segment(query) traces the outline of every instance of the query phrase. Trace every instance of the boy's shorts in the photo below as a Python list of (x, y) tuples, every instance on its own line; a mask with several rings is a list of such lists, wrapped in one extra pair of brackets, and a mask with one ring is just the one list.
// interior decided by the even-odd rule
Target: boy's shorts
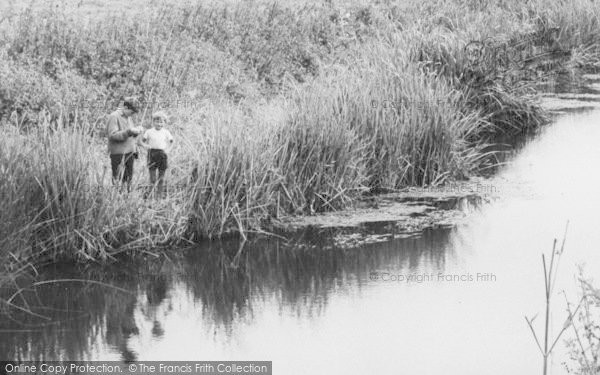
[(152, 170), (157, 169), (160, 171), (165, 171), (167, 168), (167, 156), (164, 150), (158, 149), (150, 149), (148, 156), (148, 168)]

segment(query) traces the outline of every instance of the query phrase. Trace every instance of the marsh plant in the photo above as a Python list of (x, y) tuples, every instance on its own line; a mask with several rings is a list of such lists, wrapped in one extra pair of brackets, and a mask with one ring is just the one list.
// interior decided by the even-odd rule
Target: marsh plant
[(579, 280), (581, 292), (581, 296), (576, 303), (571, 303), (563, 290), (563, 293), (566, 303), (567, 316), (557, 335), (551, 336), (551, 324), (552, 304), (558, 271), (561, 257), (564, 253), (568, 223), (560, 246), (555, 238), (553, 245), (549, 259), (542, 253), (542, 260), (545, 290), (545, 312), (541, 334), (535, 330), (534, 324), (537, 314), (532, 318), (525, 317), (534, 339), (543, 359), (542, 375), (546, 375), (548, 371), (548, 361), (557, 344), (561, 342), (562, 336), (571, 329), (574, 335), (566, 341), (571, 353), (571, 358), (575, 364), (574, 366), (564, 363), (568, 372), (580, 375), (590, 375), (597, 374), (600, 369), (600, 291), (594, 288), (592, 281), (583, 277), (583, 270), (581, 266)]
[[(542, 356), (543, 362), (543, 369), (542, 374), (545, 375), (548, 373), (548, 360), (559, 340), (572, 323), (572, 317), (570, 314), (558, 334), (554, 337), (551, 336), (551, 329), (550, 325), (551, 319), (551, 303), (556, 283), (556, 278), (561, 256), (563, 255), (568, 225), (559, 248), (557, 245), (557, 239), (554, 240), (551, 253), (548, 260), (545, 254), (542, 254), (542, 259), (545, 293), (545, 307), (543, 337), (540, 337), (534, 328), (534, 321), (538, 314), (532, 318), (526, 316), (525, 319), (530, 329), (536, 344)], [(579, 310), (580, 305), (577, 305), (575, 313)]]
[[(486, 147), (499, 136), (523, 133), (540, 126), (548, 119), (536, 105), (529, 82), (510, 83), (493, 76), (477, 86), (464, 79), (469, 60), (464, 47), (470, 40), (507, 39), (551, 29), (570, 56), (563, 66), (592, 68), (597, 66), (600, 5), (588, 2), (486, 1), (486, 7), (475, 7), (472, 2), (451, 2), (342, 4), (333, 3), (284, 5), (259, 1), (212, 5), (166, 4), (136, 14), (81, 18), (64, 7), (32, 6), (11, 17), (0, 19), (0, 120), (4, 137), (0, 155), (0, 194), (3, 209), (0, 213), (0, 258), (6, 275), (60, 259), (103, 260), (125, 250), (146, 251), (153, 246), (262, 231), (277, 217), (348, 208), (365, 194), (414, 186), (434, 186), (472, 176), (490, 166)], [(136, 94), (145, 105), (136, 121), (146, 126), (149, 114), (160, 107), (171, 114), (170, 130), (179, 141), (171, 156), (167, 198), (149, 203), (138, 189), (124, 195), (110, 188), (104, 133), (104, 116), (115, 108), (122, 97)], [(138, 162), (136, 185), (148, 178)], [(393, 101), (394, 107), (372, 106), (373, 102)], [(194, 104), (165, 108), (163, 102)]]
[(581, 307), (578, 311), (574, 311), (575, 307), (567, 301), (568, 311), (571, 318), (574, 322), (572, 326), (573, 336), (567, 343), (571, 351), (571, 357), (575, 363), (575, 367), (566, 366), (569, 373), (580, 375), (590, 375), (600, 373), (600, 290), (595, 288), (592, 280), (584, 276), (583, 269), (581, 269), (579, 278), (582, 296), (581, 303)]

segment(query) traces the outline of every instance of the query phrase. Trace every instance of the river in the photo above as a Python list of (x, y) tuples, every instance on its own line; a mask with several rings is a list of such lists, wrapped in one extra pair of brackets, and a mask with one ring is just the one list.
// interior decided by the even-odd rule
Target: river
[[(561, 239), (569, 220), (565, 252), (561, 259), (552, 308), (552, 334), (558, 333), (566, 315), (564, 291), (570, 302), (578, 300), (577, 266), (585, 263), (588, 277), (600, 272), (599, 230), (600, 194), (600, 76), (588, 76), (584, 88), (545, 95), (544, 104), (560, 111), (552, 122), (524, 144), (490, 181), (500, 198), (475, 208), (468, 206), (465, 219), (456, 227), (427, 230), (418, 236), (366, 243), (356, 247), (339, 247), (334, 239), (358, 233), (369, 235), (386, 232), (386, 223), (341, 229), (310, 230), (284, 240), (276, 238), (240, 244), (231, 240), (178, 251), (157, 259), (150, 255), (132, 264), (107, 267), (88, 266), (83, 269), (60, 265), (46, 271), (37, 280), (89, 278), (98, 282), (58, 281), (42, 284), (21, 294), (38, 316), (14, 314), (0, 325), (0, 358), (20, 360), (273, 360), (274, 374), (540, 374), (542, 359), (523, 316), (539, 316), (533, 323), (543, 337), (544, 287), (541, 253), (550, 254), (553, 238)], [(565, 364), (571, 364), (566, 347), (561, 339), (551, 360), (551, 374), (567, 374)]]

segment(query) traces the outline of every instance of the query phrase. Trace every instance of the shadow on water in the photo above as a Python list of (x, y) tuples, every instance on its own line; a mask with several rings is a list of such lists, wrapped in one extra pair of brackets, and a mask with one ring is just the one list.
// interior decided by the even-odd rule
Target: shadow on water
[(187, 300), (208, 333), (221, 332), (230, 339), (232, 323), (238, 320), (253, 320), (253, 305), (275, 297), (279, 309), (283, 308), (294, 314), (311, 317), (320, 315), (327, 306), (330, 295), (352, 290), (358, 292), (369, 283), (369, 272), (382, 268), (407, 272), (422, 269), (442, 270), (451, 252), (445, 250), (451, 229), (427, 230), (420, 237), (365, 244), (357, 248), (339, 248), (333, 239), (346, 231), (340, 230), (308, 230), (284, 241), (280, 239), (261, 240), (240, 245), (233, 242), (212, 243), (201, 247), (175, 252), (156, 259), (101, 268), (78, 269), (75, 265), (61, 264), (43, 271), (44, 279), (36, 279), (37, 284), (49, 280), (86, 279), (95, 283), (66, 281), (44, 284), (29, 288), (12, 301), (38, 314), (14, 313), (0, 323), (0, 358), (10, 360), (107, 359), (135, 361), (139, 354), (128, 345), (132, 337), (144, 341), (161, 340), (166, 331), (164, 320), (173, 314), (182, 300)]

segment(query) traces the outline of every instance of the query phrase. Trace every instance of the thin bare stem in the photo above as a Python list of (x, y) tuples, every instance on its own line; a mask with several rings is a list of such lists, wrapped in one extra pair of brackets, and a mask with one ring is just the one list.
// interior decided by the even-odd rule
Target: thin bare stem
[(536, 333), (532, 325), (532, 321), (525, 316), (525, 319), (531, 331), (534, 338), (539, 349), (541, 354), (544, 355), (544, 352), (541, 346)]

